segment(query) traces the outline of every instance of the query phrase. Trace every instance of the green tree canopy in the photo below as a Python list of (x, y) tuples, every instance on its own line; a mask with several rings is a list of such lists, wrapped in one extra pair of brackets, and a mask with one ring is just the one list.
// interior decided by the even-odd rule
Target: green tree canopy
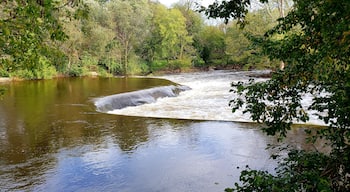
[(128, 67), (131, 51), (135, 49), (140, 43), (142, 43), (147, 34), (147, 29), (149, 24), (150, 12), (148, 1), (144, 0), (132, 0), (128, 1), (116, 0), (112, 0), (107, 3), (109, 13), (113, 15), (114, 24), (115, 38), (120, 44), (122, 51), (122, 61), (124, 70), (124, 74), (128, 74)]
[[(245, 20), (246, 15), (251, 4), (251, 0), (229, 0), (217, 1), (217, 0), (212, 4), (207, 7), (209, 8), (203, 7), (199, 10), (204, 11), (207, 16), (213, 18), (223, 18), (225, 21), (225, 23), (228, 23), (229, 19), (236, 19), (239, 23), (243, 25), (246, 23)], [(260, 2), (264, 3), (268, 2), (268, 0), (260, 0)]]
[(192, 44), (193, 40), (193, 36), (188, 33), (190, 28), (185, 24), (188, 20), (179, 9), (175, 8), (168, 9), (165, 6), (158, 3), (152, 4), (153, 16), (151, 22), (151, 28), (149, 36), (146, 39), (146, 41), (141, 51), (145, 59), (149, 62), (151, 70), (156, 69), (176, 70), (183, 67), (185, 68), (191, 65), (191, 59), (190, 57), (194, 52)]
[(201, 56), (206, 64), (208, 64), (212, 62), (215, 62), (215, 60), (220, 59), (220, 63), (221, 62), (221, 58), (225, 55), (225, 35), (224, 31), (214, 26), (207, 26), (201, 31), (200, 38), (199, 42), (200, 41), (201, 45), (203, 48), (201, 54)]
[[(211, 26), (206, 25), (200, 13), (193, 11), (196, 7), (196, 0), (182, 0), (171, 8), (167, 8), (158, 2), (145, 0), (140, 1), (132, 0), (30, 0), (26, 1), (16, 0), (0, 1), (0, 44), (2, 48), (0, 52), (0, 76), (33, 79), (51, 78), (60, 75), (79, 76), (93, 74), (89, 72), (96, 72), (101, 75), (120, 74), (144, 74), (150, 71), (165, 70), (177, 71), (194, 67), (207, 67), (211, 65), (219, 66), (237, 63), (233, 58), (233, 49), (240, 53), (242, 49), (247, 49), (248, 43), (242, 46), (232, 43), (235, 39), (228, 37), (223, 25)], [(216, 32), (206, 34), (209, 28)], [(250, 62), (247, 56), (242, 59)], [(252, 64), (253, 69), (256, 61), (252, 60)], [(260, 54), (253, 58), (259, 58)]]
[(161, 5), (158, 5), (154, 13), (154, 22), (156, 26), (155, 33), (160, 39), (160, 43), (157, 50), (159, 54), (160, 58), (170, 59), (179, 58), (183, 57), (184, 46), (193, 40), (188, 36), (188, 32), (186, 28), (186, 19), (178, 9), (168, 9)]
[[(59, 51), (57, 49), (52, 42), (65, 40), (67, 37), (62, 28), (62, 24), (56, 15), (65, 8), (79, 5), (79, 0), (64, 0), (60, 1), (48, 0), (43, 1), (31, 0), (26, 1), (14, 0), (7, 0), (0, 3), (1, 16), (0, 23), (0, 47), (3, 47), (0, 51), (1, 61), (0, 71), (9, 75), (14, 72), (19, 73), (35, 78), (44, 78), (55, 73), (55, 68), (52, 67), (55, 59)], [(83, 15), (84, 13), (83, 9), (79, 9), (71, 16), (79, 17)]]

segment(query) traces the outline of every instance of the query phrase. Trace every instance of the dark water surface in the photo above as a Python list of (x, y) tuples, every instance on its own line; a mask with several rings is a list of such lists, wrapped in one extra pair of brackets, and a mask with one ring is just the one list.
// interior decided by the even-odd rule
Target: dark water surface
[[(146, 192), (163, 191), (223, 191), (226, 187), (230, 187), (237, 180), (240, 171), (236, 167), (244, 167), (247, 163), (253, 168), (268, 170), (273, 170), (276, 164), (268, 158), (272, 152), (265, 149), (267, 143), (272, 143), (275, 139), (265, 136), (255, 124), (214, 121), (201, 121), (134, 117), (111, 115), (97, 112), (92, 99), (104, 96), (159, 86), (172, 85), (170, 81), (158, 79), (132, 78), (125, 79), (117, 78), (71, 78), (40, 81), (19, 82), (0, 85), (7, 88), (7, 92), (0, 101), (0, 191), (123, 191), (127, 192), (140, 191)], [(295, 138), (300, 138), (304, 134), (298, 130), (294, 130)], [(297, 139), (288, 141), (297, 145), (301, 145)]]

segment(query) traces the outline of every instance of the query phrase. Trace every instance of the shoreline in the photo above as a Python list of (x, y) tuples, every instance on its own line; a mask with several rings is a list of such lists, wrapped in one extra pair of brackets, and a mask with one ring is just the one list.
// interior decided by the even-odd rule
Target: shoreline
[[(241, 70), (226, 68), (190, 68), (192, 69), (182, 70), (164, 70), (141, 75), (132, 75), (130, 76), (146, 77), (159, 76), (173, 74), (187, 73), (198, 72), (204, 72), (220, 70), (226, 70), (245, 71), (251, 71), (249, 70)], [(23, 79), (7, 77), (0, 77), (0, 83), (7, 83), (15, 81), (23, 81), (34, 80), (32, 79)], [(86, 75), (80, 77), (101, 77), (101, 75), (95, 72), (90, 72)], [(74, 76), (62, 75), (61, 74), (54, 77), (52, 78), (67, 78), (72, 77)], [(263, 74), (262, 76), (256, 76), (259, 77), (266, 78), (270, 78), (271, 76), (271, 72), (267, 74)], [(117, 75), (113, 77), (124, 77), (126, 76), (121, 76)]]
[(0, 77), (0, 83), (3, 83), (12, 81), (12, 79), (7, 77)]

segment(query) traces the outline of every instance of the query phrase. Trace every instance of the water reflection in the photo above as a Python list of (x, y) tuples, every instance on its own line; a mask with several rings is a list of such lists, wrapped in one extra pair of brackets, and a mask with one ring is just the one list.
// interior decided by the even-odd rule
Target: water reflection
[[(244, 124), (221, 122), (196, 122), (176, 120), (161, 120), (130, 118), (129, 120), (135, 122), (138, 126), (130, 130), (123, 130), (125, 123), (118, 124), (121, 128), (106, 127), (109, 131), (102, 135), (98, 142), (92, 143), (87, 143), (70, 148), (63, 148), (54, 155), (58, 163), (46, 171), (45, 182), (34, 189), (40, 191), (98, 191), (102, 190), (109, 191), (149, 191), (190, 191), (197, 190), (212, 191), (222, 190), (226, 187), (232, 185), (233, 180), (238, 178), (239, 172), (235, 167), (250, 164), (255, 168), (271, 170), (275, 166), (274, 162), (269, 160), (270, 152), (263, 150), (270, 139), (266, 137), (257, 129), (250, 129)], [(128, 133), (133, 132), (138, 136), (120, 135), (120, 132)], [(131, 145), (124, 149), (127, 144), (131, 140)], [(118, 123), (112, 119), (109, 123)], [(119, 139), (124, 136), (123, 140)]]
[[(91, 100), (97, 97), (141, 89), (172, 84), (171, 82), (157, 79), (99, 79), (77, 78), (44, 81), (20, 82), (6, 85), (8, 90), (0, 102), (0, 191), (160, 191), (221, 191), (232, 184), (240, 176), (236, 166), (244, 167), (247, 163), (253, 168), (268, 170), (272, 170), (276, 163), (268, 158), (272, 151), (265, 150), (266, 144), (274, 142), (274, 138), (266, 137), (255, 124), (246, 124), (229, 122), (158, 119), (109, 115), (96, 112)], [(298, 142), (301, 147), (305, 147), (304, 143)], [(295, 137), (299, 136), (300, 132), (295, 132)]]
[[(125, 79), (111, 78), (92, 79), (88, 78), (76, 78), (74, 79), (61, 79), (42, 81), (19, 82), (2, 85), (7, 88), (7, 92), (0, 101), (0, 176), (2, 189), (6, 190), (15, 189), (25, 189), (42, 183), (42, 175), (56, 163), (57, 159), (54, 155), (62, 149), (87, 144), (95, 145), (103, 141), (104, 128), (108, 125), (108, 120), (104, 120), (103, 115), (96, 113), (93, 105), (88, 101), (97, 96), (101, 96), (130, 91), (162, 85), (168, 85), (173, 83), (163, 80), (132, 78)], [(119, 138), (125, 147), (125, 149), (132, 149), (133, 143), (137, 142), (138, 138), (125, 139), (129, 135), (125, 134)], [(122, 127), (127, 118), (119, 118), (118, 122)], [(114, 121), (112, 126), (117, 126)], [(136, 133), (133, 137), (138, 137)]]

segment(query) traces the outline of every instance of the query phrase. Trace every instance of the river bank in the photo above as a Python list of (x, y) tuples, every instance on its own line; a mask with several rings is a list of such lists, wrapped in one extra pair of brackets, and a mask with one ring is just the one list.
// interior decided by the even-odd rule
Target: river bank
[[(243, 72), (254, 71), (252, 70), (244, 70), (235, 68), (225, 67), (227, 68), (221, 67), (216, 67), (218, 68), (210, 67), (204, 67), (202, 68), (191, 68), (184, 70), (164, 70), (152, 72), (146, 74), (138, 75), (135, 76), (139, 77), (157, 77), (167, 75), (185, 74), (190, 73), (203, 72), (224, 71), (230, 71)], [(0, 83), (6, 83), (14, 81), (39, 80), (40, 79), (24, 79), (16, 77), (0, 77)], [(92, 71), (80, 76), (83, 77), (107, 77), (96, 72)], [(270, 78), (271, 76), (271, 70), (270, 72), (257, 75), (255, 74), (250, 77), (261, 78)], [(53, 77), (53, 79), (58, 78), (64, 78), (73, 77), (75, 76), (71, 76), (62, 74), (57, 74), (57, 75)], [(114, 77), (125, 77), (127, 76), (117, 75)], [(135, 75), (129, 75), (126, 77), (132, 77)], [(113, 75), (109, 76), (110, 77)]]
[(0, 77), (0, 83), (7, 82), (13, 81), (12, 80), (11, 78), (4, 77)]

